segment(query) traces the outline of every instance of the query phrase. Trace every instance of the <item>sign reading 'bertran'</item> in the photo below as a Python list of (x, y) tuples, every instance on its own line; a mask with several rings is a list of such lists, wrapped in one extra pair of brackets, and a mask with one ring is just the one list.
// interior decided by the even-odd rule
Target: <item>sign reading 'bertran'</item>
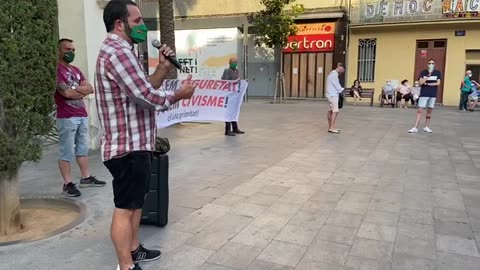
[(317, 23), (315, 24), (297, 24), (298, 30), (297, 35), (288, 37), (288, 42), (287, 46), (283, 48), (283, 52), (328, 52), (334, 50), (335, 28), (335, 23)]

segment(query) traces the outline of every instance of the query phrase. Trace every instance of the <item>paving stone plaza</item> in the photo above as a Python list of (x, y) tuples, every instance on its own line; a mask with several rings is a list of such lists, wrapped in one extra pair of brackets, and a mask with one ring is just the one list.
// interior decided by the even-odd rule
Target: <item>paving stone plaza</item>
[[(159, 260), (141, 265), (143, 269), (152, 270), (343, 270), (480, 270), (480, 112), (460, 113), (454, 108), (440, 108), (433, 112), (431, 133), (408, 134), (407, 130), (412, 127), (416, 110), (346, 105), (341, 111), (337, 126), (341, 131), (341, 135), (327, 134), (326, 112), (327, 102), (292, 101), (288, 104), (274, 105), (265, 100), (252, 100), (242, 107), (240, 126), (247, 134), (225, 138), (223, 123), (199, 124), (186, 123), (180, 126), (161, 130), (161, 134), (171, 140), (170, 165), (170, 223), (164, 228), (141, 226), (142, 241), (148, 247), (159, 247), (163, 254)], [(78, 198), (88, 206), (88, 218), (79, 226), (67, 232), (41, 241), (0, 248), (0, 269), (5, 270), (75, 270), (86, 269), (115, 270), (116, 258), (109, 234), (111, 214), (113, 210), (111, 176), (101, 162), (98, 151), (94, 151), (90, 158), (91, 171), (99, 178), (108, 182), (105, 188), (81, 189), (83, 195)], [(46, 148), (40, 164), (26, 164), (21, 170), (20, 190), (23, 195), (60, 195), (62, 182), (57, 166), (57, 145)]]

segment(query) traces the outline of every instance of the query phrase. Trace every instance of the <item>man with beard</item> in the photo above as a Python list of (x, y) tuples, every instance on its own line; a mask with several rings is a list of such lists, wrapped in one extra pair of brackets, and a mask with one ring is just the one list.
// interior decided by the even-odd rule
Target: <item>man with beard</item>
[(104, 131), (101, 148), (103, 162), (113, 176), (114, 210), (111, 228), (111, 237), (116, 250), (120, 270), (142, 270), (137, 262), (157, 260), (160, 256), (160, 250), (149, 250), (141, 245), (139, 239), (139, 229), (144, 201), (151, 173), (152, 159), (152, 153), (155, 149), (156, 127), (155, 111), (164, 111), (179, 100), (191, 98), (195, 89), (191, 81), (191, 76), (183, 82), (181, 88), (175, 91), (155, 90), (161, 87), (166, 75), (173, 66), (165, 56), (174, 56), (174, 52), (165, 45), (160, 48), (159, 55), (159, 63), (154, 73), (147, 78), (142, 69), (142, 64), (134, 53), (134, 45), (147, 40), (147, 28), (144, 23), (139, 9), (135, 3), (129, 0), (112, 0), (105, 6), (103, 18), (108, 34), (101, 47), (96, 66), (96, 80), (98, 87), (96, 94), (97, 108), (101, 125)]

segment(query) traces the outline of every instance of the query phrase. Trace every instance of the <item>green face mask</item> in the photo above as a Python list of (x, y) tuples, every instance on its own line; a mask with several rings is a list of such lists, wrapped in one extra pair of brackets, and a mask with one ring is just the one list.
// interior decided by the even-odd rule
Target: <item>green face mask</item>
[(127, 33), (134, 43), (139, 44), (137, 43), (141, 43), (147, 40), (147, 35), (148, 29), (145, 24), (139, 25), (132, 27), (129, 26), (128, 23), (124, 23), (127, 25)]
[(231, 65), (230, 63), (230, 68), (235, 69), (236, 69), (238, 64), (236, 63), (232, 63)]
[(73, 62), (75, 57), (75, 53), (71, 51), (67, 52), (66, 52), (63, 57), (63, 60), (67, 62), (68, 63), (69, 63)]

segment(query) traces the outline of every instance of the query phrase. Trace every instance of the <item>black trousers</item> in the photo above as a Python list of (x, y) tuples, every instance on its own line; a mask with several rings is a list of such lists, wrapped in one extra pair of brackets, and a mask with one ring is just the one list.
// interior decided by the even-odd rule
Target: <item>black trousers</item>
[(461, 91), (461, 95), (459, 107), (459, 110), (467, 110), (468, 108), (468, 100), (469, 92), (463, 91)]
[(231, 122), (225, 122), (225, 129), (226, 131), (230, 131), (237, 130), (238, 128), (238, 123), (235, 121)]

